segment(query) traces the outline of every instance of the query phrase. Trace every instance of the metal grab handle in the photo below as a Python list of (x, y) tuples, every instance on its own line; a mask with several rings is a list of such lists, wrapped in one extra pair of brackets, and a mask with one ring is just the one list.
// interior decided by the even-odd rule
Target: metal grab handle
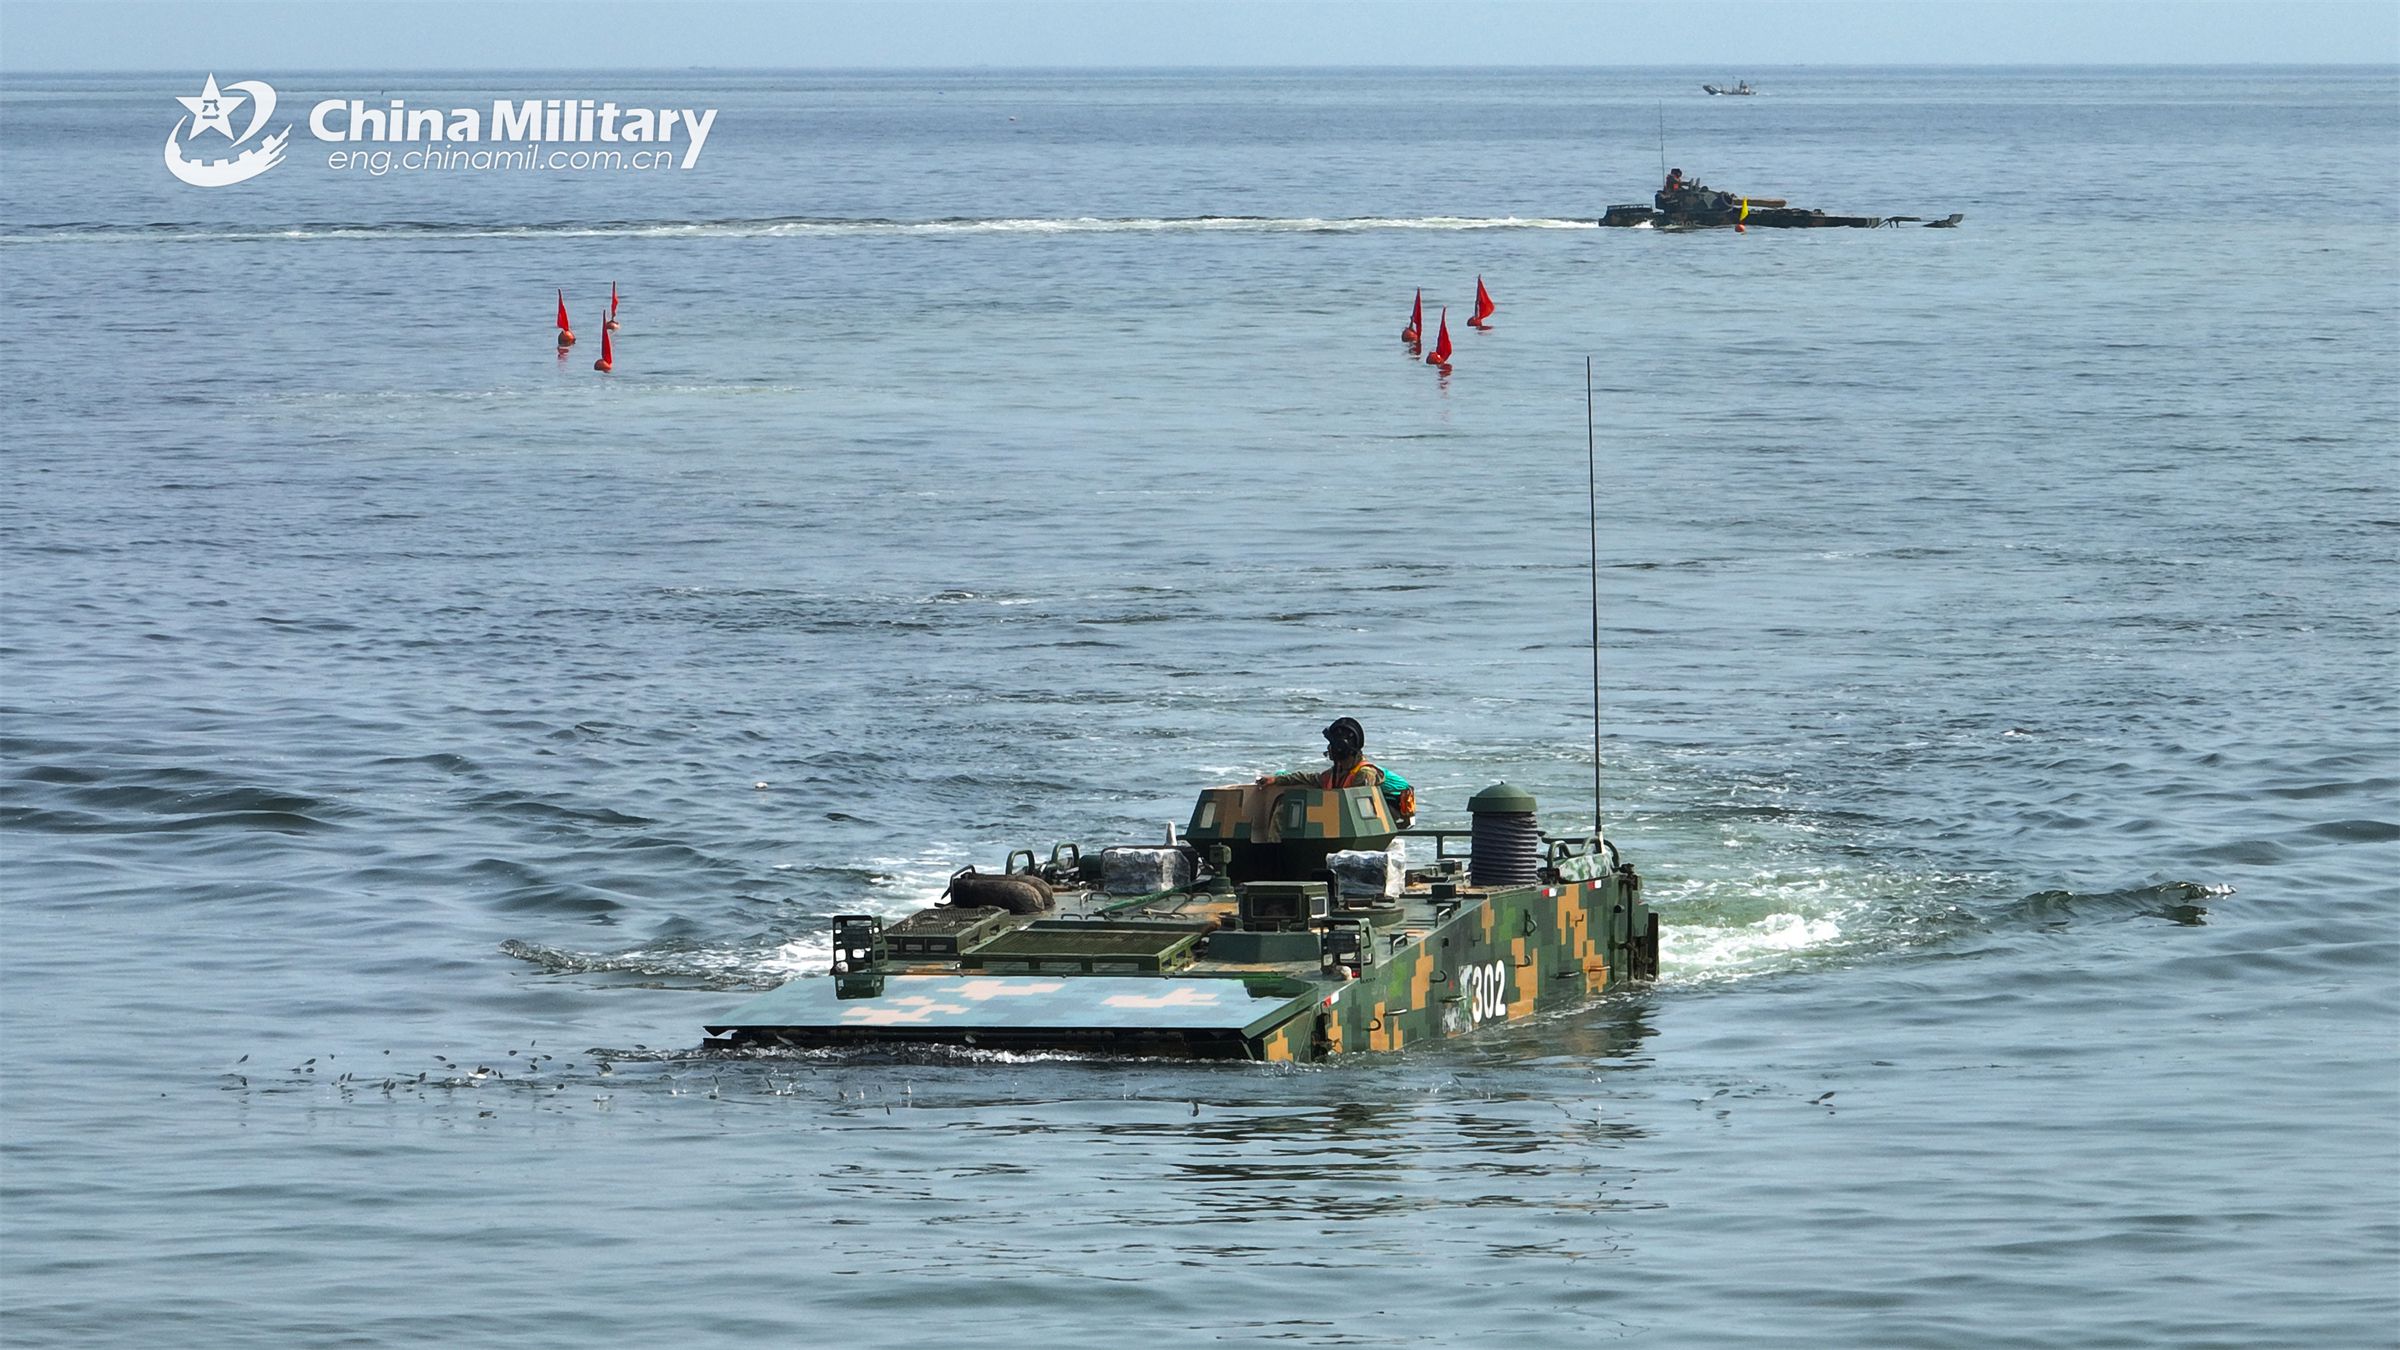
[(1055, 886), (1073, 886), (1083, 882), (1083, 865), (1079, 845), (1071, 842), (1054, 843), (1048, 862), (1041, 867), (1038, 874), (1044, 881)]
[[(1004, 864), (1004, 874), (1015, 874), (1019, 872), (1032, 872), (1036, 865), (1036, 855), (1031, 848), (1010, 851)], [(1016, 862), (1021, 856), (1024, 860), (1024, 866), (1020, 869)]]

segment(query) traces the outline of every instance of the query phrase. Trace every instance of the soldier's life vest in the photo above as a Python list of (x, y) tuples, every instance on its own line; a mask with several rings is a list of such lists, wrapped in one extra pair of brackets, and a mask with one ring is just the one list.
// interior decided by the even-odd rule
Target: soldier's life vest
[(1362, 759), (1347, 772), (1337, 767), (1329, 768), (1318, 776), (1318, 786), (1328, 789), (1337, 789), (1356, 785), (1362, 781), (1362, 775), (1372, 771), (1389, 808), (1397, 821), (1413, 818), (1416, 804), (1413, 786), (1399, 776)]

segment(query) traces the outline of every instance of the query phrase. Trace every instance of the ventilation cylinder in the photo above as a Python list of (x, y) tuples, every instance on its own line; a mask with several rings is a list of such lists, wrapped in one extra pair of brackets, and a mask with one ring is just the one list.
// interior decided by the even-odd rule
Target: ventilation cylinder
[(1529, 793), (1503, 782), (1482, 790), (1470, 799), (1471, 831), (1470, 880), (1478, 887), (1529, 885), (1538, 881), (1542, 862), (1542, 843), (1535, 815), (1536, 801)]

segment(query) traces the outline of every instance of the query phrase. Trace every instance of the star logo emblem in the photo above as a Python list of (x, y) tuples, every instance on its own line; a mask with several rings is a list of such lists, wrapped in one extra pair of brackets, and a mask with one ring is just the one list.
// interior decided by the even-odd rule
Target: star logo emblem
[[(289, 124), (273, 134), (263, 134), (277, 106), (276, 90), (261, 80), (237, 80), (222, 88), (211, 72), (198, 96), (175, 96), (187, 113), (170, 131), (162, 151), (165, 166), (178, 179), (196, 187), (223, 187), (253, 178), (281, 162), (292, 130)], [(204, 130), (215, 131), (231, 144), (213, 153), (197, 147)], [(237, 133), (229, 119), (240, 109), (246, 109), (248, 124)]]
[(230, 141), (236, 138), (229, 121), (230, 113), (246, 100), (243, 94), (223, 95), (213, 73), (208, 76), (202, 92), (198, 97), (176, 97), (178, 101), (192, 114), (192, 125), (186, 139), (195, 139), (203, 129), (214, 129)]

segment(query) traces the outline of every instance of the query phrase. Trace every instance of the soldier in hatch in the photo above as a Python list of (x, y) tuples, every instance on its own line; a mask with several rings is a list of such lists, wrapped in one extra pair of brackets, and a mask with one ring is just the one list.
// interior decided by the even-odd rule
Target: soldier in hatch
[(1363, 759), (1364, 732), (1358, 720), (1343, 716), (1322, 730), (1327, 742), (1326, 756), (1332, 766), (1325, 770), (1300, 770), (1258, 777), (1256, 785), (1305, 785), (1328, 789), (1370, 785), (1379, 787), (1395, 823), (1405, 830), (1413, 821), (1415, 802), (1414, 789), (1404, 778)]

